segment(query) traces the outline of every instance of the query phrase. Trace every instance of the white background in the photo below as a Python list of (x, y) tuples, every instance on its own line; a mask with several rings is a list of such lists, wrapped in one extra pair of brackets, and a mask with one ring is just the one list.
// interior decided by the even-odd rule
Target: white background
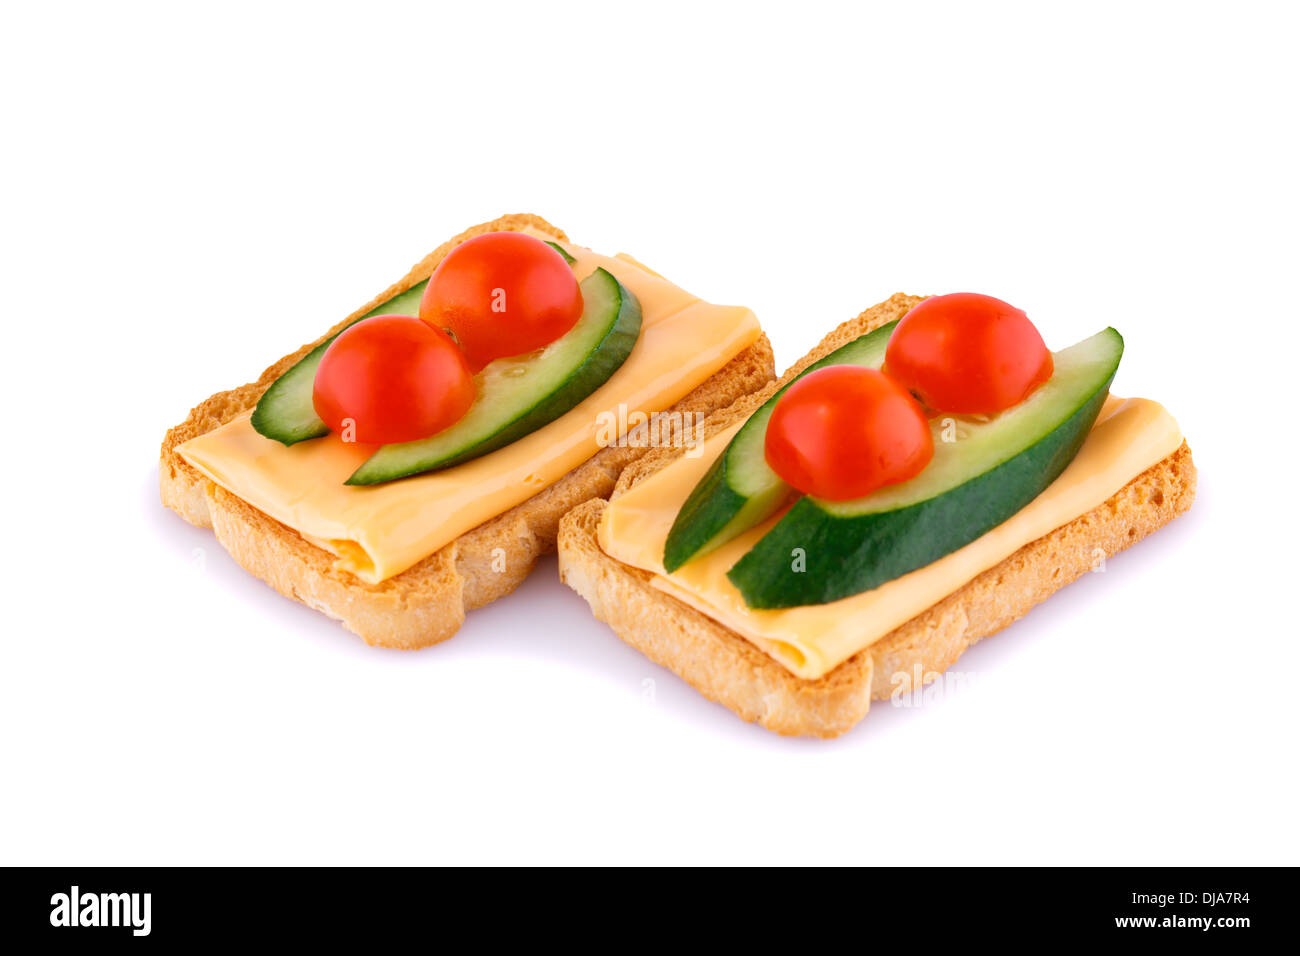
[[(0, 670), (0, 863), (520, 862), (1297, 863), (1296, 587), (1297, 93), (1295, 7), (1252, 4), (995, 5), (663, 5), (564, 4), (356, 5), (6, 5), (0, 19), (4, 471), (4, 618)], [(209, 393), (246, 381), (388, 284), (431, 248), (468, 225), (512, 211), (536, 211), (600, 251), (628, 251), (703, 297), (755, 308), (784, 368), (835, 324), (894, 292), (989, 291), (1026, 309), (1056, 349), (1114, 323), (1128, 342), (1115, 391), (1159, 398), (1182, 422), (1202, 477), (1192, 513), (1056, 596), (958, 661), (967, 685), (924, 709), (877, 708), (838, 741), (785, 740), (743, 723), (621, 643), (558, 578), (552, 558), (513, 596), (475, 614), (452, 642), (418, 653), (380, 652), (240, 571), (211, 537), (158, 505), (156, 459), (162, 433)]]

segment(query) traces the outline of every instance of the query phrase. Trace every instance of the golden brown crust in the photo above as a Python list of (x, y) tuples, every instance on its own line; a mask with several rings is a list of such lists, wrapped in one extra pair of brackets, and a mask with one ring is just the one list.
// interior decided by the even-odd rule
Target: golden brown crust
[[(574, 506), (611, 492), (622, 469), (644, 452), (634, 447), (609, 447), (535, 496), (469, 532), (406, 571), (374, 586), (334, 568), (334, 557), (238, 498), (205, 480), (174, 451), (179, 444), (223, 424), (253, 407), (267, 387), (284, 371), (341, 326), (428, 277), (447, 252), (461, 241), (484, 232), (532, 227), (565, 242), (566, 234), (533, 215), (511, 215), (470, 228), (422, 259), (407, 275), (319, 338), (273, 364), (255, 382), (216, 394), (194, 408), (184, 422), (169, 431), (162, 444), (159, 477), (162, 502), (195, 525), (213, 527), (218, 539), (240, 565), (281, 592), (336, 619), (371, 644), (406, 649), (425, 647), (454, 635), (468, 611), (506, 595), (521, 583), (541, 555), (554, 550), (560, 517)], [(674, 410), (707, 413), (722, 408), (773, 379), (773, 356), (765, 335), (674, 406)]]
[[(1097, 508), (1033, 542), (817, 680), (800, 679), (728, 628), (649, 585), (647, 573), (612, 559), (600, 549), (596, 534), (606, 502), (592, 501), (565, 515), (559, 533), (560, 577), (588, 601), (596, 617), (609, 623), (621, 638), (738, 715), (781, 734), (832, 737), (845, 732), (865, 716), (872, 700), (887, 697), (899, 686), (895, 676), (921, 673), (927, 682), (949, 667), (967, 647), (1009, 625), (1056, 591), (1095, 566), (1098, 559), (1116, 554), (1188, 510), (1196, 492), (1196, 470), (1187, 443), (1136, 478)], [(844, 342), (905, 313), (920, 299), (897, 295), (836, 329), (779, 381), (709, 417), (704, 432), (710, 435), (745, 417), (794, 374)], [(655, 449), (624, 470), (614, 493), (615, 497), (677, 457), (682, 449)]]

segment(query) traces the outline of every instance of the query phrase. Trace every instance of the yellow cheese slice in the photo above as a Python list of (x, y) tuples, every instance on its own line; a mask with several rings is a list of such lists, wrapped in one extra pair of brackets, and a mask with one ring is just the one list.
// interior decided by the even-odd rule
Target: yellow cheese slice
[(446, 470), (377, 486), (353, 487), (342, 484), (371, 452), (332, 435), (286, 447), (255, 432), (247, 414), (178, 447), (178, 453), (204, 476), (338, 557), (337, 566), (372, 584), (402, 572), (467, 531), (525, 501), (576, 468), (643, 416), (666, 410), (756, 341), (761, 330), (751, 310), (705, 303), (626, 256), (606, 257), (577, 246), (561, 244), (577, 261), (572, 265), (580, 281), (600, 266), (612, 273), (639, 299), (643, 314), (642, 332), (630, 356), (605, 384), (564, 416), (501, 450)]
[(743, 422), (708, 439), (699, 457), (682, 457), (610, 502), (599, 529), (599, 544), (614, 559), (652, 573), (651, 584), (748, 639), (796, 676), (817, 679), (1031, 542), (1095, 508), (1135, 477), (1177, 449), (1183, 438), (1175, 419), (1158, 403), (1143, 399), (1119, 399), (1111, 396), (1076, 458), (1055, 482), (1015, 516), (969, 544), (929, 565), (866, 592), (828, 604), (780, 610), (751, 610), (725, 574), (778, 519), (773, 518), (666, 576), (662, 561), (666, 537), (683, 502)]

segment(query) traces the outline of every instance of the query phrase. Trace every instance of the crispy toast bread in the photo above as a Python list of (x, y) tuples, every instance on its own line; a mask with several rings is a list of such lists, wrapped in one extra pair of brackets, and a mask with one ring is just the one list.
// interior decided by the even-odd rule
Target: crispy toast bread
[[(1141, 474), (1097, 508), (1029, 544), (817, 680), (797, 677), (741, 636), (647, 583), (650, 574), (610, 558), (599, 546), (597, 532), (606, 501), (589, 501), (569, 512), (561, 522), (558, 543), (561, 576), (622, 639), (740, 716), (781, 734), (834, 737), (850, 729), (866, 715), (871, 700), (889, 697), (896, 687), (892, 675), (921, 673), (928, 682), (952, 664), (969, 645), (1004, 628), (1093, 566), (1100, 552), (1111, 557), (1188, 510), (1195, 495), (1196, 470), (1186, 442), (1176, 451)], [(707, 437), (748, 416), (780, 387), (813, 361), (877, 326), (904, 316), (921, 298), (897, 295), (838, 327), (779, 380), (708, 417), (703, 428)], [(682, 448), (654, 449), (622, 471), (613, 498), (681, 455)]]
[[(508, 215), (473, 227), (438, 247), (410, 270), (406, 276), (317, 339), (271, 365), (255, 382), (211, 396), (192, 410), (184, 422), (168, 431), (162, 445), (159, 474), (162, 502), (194, 525), (213, 528), (217, 538), (240, 565), (282, 593), (338, 620), (370, 644), (403, 649), (421, 648), (444, 640), (457, 632), (467, 611), (507, 595), (524, 580), (539, 556), (554, 550), (559, 519), (566, 512), (590, 499), (609, 495), (623, 469), (645, 451), (635, 447), (607, 447), (560, 480), (519, 505), (472, 530), (404, 572), (376, 585), (365, 584), (348, 572), (334, 569), (335, 557), (198, 474), (175, 450), (183, 442), (216, 428), (252, 408), (271, 383), (309, 351), (348, 322), (429, 277), (443, 257), (460, 242), (485, 232), (533, 228), (566, 242), (566, 234), (535, 215)], [(769, 383), (774, 376), (772, 351), (765, 335), (674, 406), (674, 410), (710, 413)]]

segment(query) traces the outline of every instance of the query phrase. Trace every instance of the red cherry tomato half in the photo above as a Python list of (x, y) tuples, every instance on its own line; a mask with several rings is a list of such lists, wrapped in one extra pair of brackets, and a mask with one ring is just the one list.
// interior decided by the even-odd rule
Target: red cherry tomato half
[(933, 440), (925, 414), (914, 398), (902, 387), (878, 370), (848, 365), (827, 367), (805, 375), (791, 385), (777, 402), (769, 422), (765, 440), (766, 461), (781, 478), (801, 492), (831, 501), (859, 498), (883, 486), (898, 483), (917, 475), (933, 457)]
[(888, 344), (884, 370), (938, 412), (965, 414), (993, 414), (1018, 404), (1053, 374), (1053, 359), (1037, 329), (1022, 311), (997, 298), (973, 293), (959, 293), (929, 298), (915, 307), (900, 321)]
[(330, 429), (346, 438), (361, 443), (396, 443), (425, 438), (460, 420), (475, 398), (475, 384), (463, 354), (450, 337), (414, 316), (380, 315), (358, 322), (341, 333), (323, 354), (314, 380), (313, 401), (316, 412)]
[(432, 275), (418, 309), (421, 318), (432, 325), (450, 331), (467, 356), (475, 371), (494, 359), (521, 354), (544, 347), (571, 330), (583, 313), (583, 300), (577, 279), (562, 256), (540, 239), (514, 232), (494, 232), (471, 238), (449, 252)]

